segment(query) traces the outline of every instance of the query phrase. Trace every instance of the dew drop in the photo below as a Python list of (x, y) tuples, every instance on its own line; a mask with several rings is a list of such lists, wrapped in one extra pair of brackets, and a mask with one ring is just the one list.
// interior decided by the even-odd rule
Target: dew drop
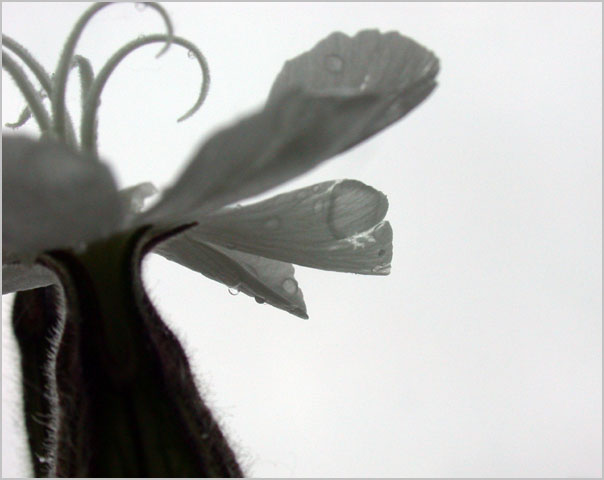
[(228, 290), (229, 294), (234, 296), (238, 295), (240, 291), (239, 286), (239, 284), (232, 287), (229, 287)]
[(135, 2), (135, 8), (140, 11), (144, 11), (147, 7), (146, 3), (144, 2)]
[(378, 256), (380, 256), (380, 257), (384, 255), (386, 252), (386, 250), (384, 249), (380, 249), (378, 252)]
[[(328, 207), (328, 226), (335, 239), (344, 239), (354, 235), (358, 235), (377, 223), (384, 217), (387, 204), (383, 194), (368, 186), (355, 181), (347, 181), (336, 184), (331, 191)], [(348, 212), (353, 205), (360, 212), (367, 212), (362, 215), (351, 216)], [(373, 241), (364, 235), (362, 240)]]
[(320, 213), (323, 207), (323, 201), (320, 200), (314, 203), (316, 204), (313, 205), (313, 209), (315, 213)]
[(269, 230), (274, 230), (278, 228), (280, 224), (280, 220), (276, 217), (274, 217), (269, 219), (264, 223), (264, 227)]
[(344, 61), (338, 55), (332, 54), (325, 57), (325, 66), (327, 70), (333, 73), (338, 73), (342, 71), (344, 65)]
[(403, 110), (404, 112), (404, 107), (399, 99), (395, 99), (395, 100), (388, 108), (385, 114), (386, 117), (397, 117)]
[(265, 299), (259, 296), (255, 296), (255, 301), (259, 304), (263, 304), (267, 301)]
[(370, 79), (370, 74), (366, 74), (359, 88), (362, 91), (366, 90), (368, 83)]
[(192, 50), (188, 50), (187, 55), (190, 59), (191, 59), (195, 58), (195, 54)]
[(283, 281), (282, 286), (283, 290), (287, 293), (291, 295), (295, 294), (298, 290), (298, 285), (296, 281), (292, 278), (288, 278)]

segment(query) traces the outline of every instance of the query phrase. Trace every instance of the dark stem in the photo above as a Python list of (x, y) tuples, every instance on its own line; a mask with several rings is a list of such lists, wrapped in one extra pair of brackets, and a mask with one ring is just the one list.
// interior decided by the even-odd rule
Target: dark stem
[(49, 354), (53, 349), (53, 345), (60, 330), (59, 287), (50, 286), (16, 293), (12, 314), (12, 327), (19, 347), (21, 371), (24, 416), (30, 455), (35, 477), (43, 477), (48, 474), (49, 466), (48, 450), (53, 430), (53, 422), (52, 383)]
[(49, 261), (65, 286), (67, 313), (65, 331), (57, 361), (57, 386), (61, 413), (56, 450), (55, 476), (104, 477), (243, 477), (232, 451), (209, 410), (200, 396), (185, 353), (178, 340), (161, 319), (144, 291), (140, 276), (141, 234), (117, 236), (89, 248), (79, 256), (63, 252), (53, 252)]

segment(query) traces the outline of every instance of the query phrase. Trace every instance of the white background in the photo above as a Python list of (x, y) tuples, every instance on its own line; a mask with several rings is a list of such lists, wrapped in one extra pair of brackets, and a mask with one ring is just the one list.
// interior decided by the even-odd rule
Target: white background
[[(334, 178), (356, 178), (387, 193), (391, 205), (388, 216), (395, 233), (393, 269), (389, 277), (369, 277), (296, 268), (311, 318), (306, 322), (241, 295), (232, 297), (224, 286), (153, 255), (145, 263), (145, 279), (152, 300), (185, 343), (204, 393), (233, 442), (249, 476), (602, 476), (601, 306), (602, 6), (598, 4), (274, 3), (166, 4), (178, 34), (195, 42), (208, 58), (214, 79), (207, 103), (195, 117), (179, 125), (174, 122), (195, 100), (199, 78), (197, 65), (178, 46), (156, 61), (159, 44), (146, 47), (127, 59), (108, 82), (100, 113), (100, 148), (122, 186), (150, 180), (162, 188), (173, 180), (197, 145), (216, 128), (261, 105), (283, 61), (304, 51), (336, 29), (352, 35), (363, 28), (401, 31), (434, 51), (443, 62), (437, 91), (407, 118), (362, 145), (286, 186), (285, 190)], [(52, 72), (69, 29), (86, 4), (2, 3), (3, 31), (24, 44)], [(129, 39), (163, 29), (156, 13), (127, 4), (102, 10), (85, 32), (78, 52), (91, 58), (97, 72), (109, 55)], [(3, 297), (2, 441), (3, 476), (27, 474), (25, 446), (19, 415), (19, 376), (8, 314), (11, 295)], [(10, 78), (3, 74), (3, 122), (15, 120), (23, 104)], [(78, 100), (78, 80), (74, 73), (69, 96)]]

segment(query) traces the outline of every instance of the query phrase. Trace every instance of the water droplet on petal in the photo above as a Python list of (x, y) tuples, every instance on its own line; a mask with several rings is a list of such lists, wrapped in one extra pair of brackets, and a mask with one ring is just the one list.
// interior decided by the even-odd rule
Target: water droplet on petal
[(239, 284), (228, 288), (228, 290), (229, 294), (234, 296), (238, 295), (240, 291), (239, 286)]
[(370, 74), (366, 74), (359, 88), (362, 92), (363, 91), (367, 88), (369, 80), (370, 80)]
[(315, 213), (320, 213), (323, 207), (323, 201), (319, 200), (313, 205), (313, 209)]
[(335, 54), (332, 54), (325, 57), (325, 66), (327, 70), (333, 73), (338, 73), (342, 71), (344, 64), (342, 58)]
[(146, 10), (147, 6), (145, 2), (135, 2), (135, 8), (140, 11)]
[[(387, 208), (387, 202), (383, 194), (368, 186), (356, 181), (347, 181), (335, 185), (332, 189), (330, 195), (330, 202), (328, 208), (328, 226), (335, 239), (343, 239), (366, 231), (382, 219)], [(350, 214), (352, 207), (356, 212), (355, 216)], [(367, 238), (368, 242), (372, 240)]]
[(263, 304), (267, 301), (265, 299), (259, 296), (255, 296), (255, 301), (259, 304)]
[(274, 230), (278, 228), (280, 224), (280, 220), (276, 217), (272, 217), (265, 222), (264, 225), (265, 228), (270, 230)]
[(191, 59), (195, 58), (195, 54), (192, 50), (188, 50), (187, 55), (190, 59)]
[(384, 249), (380, 249), (378, 252), (378, 256), (380, 256), (380, 257), (384, 255), (386, 252), (386, 250)]
[(386, 275), (390, 273), (391, 271), (391, 265), (377, 265), (371, 270), (375, 273)]
[(397, 117), (405, 110), (405, 106), (403, 102), (399, 99), (395, 99), (388, 108), (385, 113), (385, 117), (388, 118), (393, 118)]
[(288, 278), (283, 281), (282, 286), (282, 287), (285, 291), (287, 293), (291, 295), (295, 294), (298, 290), (298, 285), (296, 281), (292, 278)]

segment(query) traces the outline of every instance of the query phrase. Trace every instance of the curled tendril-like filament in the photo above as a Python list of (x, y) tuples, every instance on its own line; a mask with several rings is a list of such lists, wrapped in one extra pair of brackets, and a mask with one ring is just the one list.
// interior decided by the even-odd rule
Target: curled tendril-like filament
[(3, 51), (2, 54), (2, 65), (12, 77), (25, 98), (28, 105), (42, 133), (46, 133), (49, 131), (51, 124), (50, 116), (44, 107), (38, 93), (35, 88), (29, 80), (21, 67), (17, 63), (8, 53)]
[[(11, 51), (25, 64), (38, 80), (42, 88), (41, 100), (51, 95), (52, 85), (52, 81), (51, 77), (44, 68), (25, 47), (7, 35), (3, 34), (2, 37), (3, 47)], [(21, 90), (21, 86), (17, 83), (18, 87), (26, 98), (28, 104), (22, 112), (17, 122), (5, 124), (11, 128), (18, 128), (26, 123), (31, 116), (32, 111), (29, 105), (25, 91)], [(67, 143), (75, 146), (75, 132), (71, 120), (67, 114), (66, 121), (66, 125), (67, 131), (66, 136)], [(50, 134), (50, 131), (43, 131), (44, 134)]]
[[(66, 124), (67, 110), (65, 101), (67, 80), (75, 51), (76, 45), (86, 25), (95, 14), (112, 3), (96, 3), (89, 8), (79, 19), (69, 35), (64, 47), (55, 73), (54, 86), (52, 90), (51, 103), (55, 130), (57, 135), (60, 139), (64, 139), (66, 135)], [(154, 2), (145, 2), (145, 5), (157, 11), (162, 17), (166, 26), (167, 32), (164, 36), (165, 45), (158, 55), (163, 54), (170, 45), (173, 37), (173, 30), (171, 21), (166, 11), (161, 6)]]
[(2, 33), (2, 47), (10, 50), (25, 63), (26, 66), (33, 72), (47, 95), (50, 95), (51, 89), (51, 78), (42, 65), (33, 57), (27, 49), (10, 37)]
[[(13, 122), (8, 122), (4, 125), (9, 128), (16, 129), (26, 124), (32, 117), (31, 110), (29, 106), (25, 106), (18, 117), (17, 121)], [(40, 100), (43, 100), (49, 97), (44, 89), (40, 89), (38, 93)]]
[[(81, 135), (82, 149), (96, 153), (96, 120), (100, 95), (110, 75), (120, 62), (131, 52), (147, 44), (166, 41), (166, 35), (157, 34), (143, 37), (130, 42), (121, 48), (111, 57), (100, 71), (91, 86), (84, 106), (81, 124)], [(171, 42), (185, 48), (196, 58), (202, 70), (203, 80), (199, 95), (195, 103), (185, 114), (178, 118), (179, 123), (192, 115), (201, 107), (208, 93), (210, 78), (209, 69), (205, 57), (193, 43), (180, 37), (174, 36)]]
[[(82, 105), (84, 104), (88, 91), (94, 79), (94, 75), (92, 67), (89, 61), (84, 57), (76, 54), (72, 67), (78, 67), (81, 84), (81, 99)], [(14, 129), (18, 128), (26, 124), (31, 118), (31, 109), (27, 105), (22, 111), (16, 122), (6, 122), (4, 126)], [(38, 93), (41, 100), (48, 98), (48, 93), (51, 90), (45, 84), (45, 82), (41, 82), (43, 88)], [(26, 62), (26, 65), (30, 66), (30, 62)], [(41, 75), (36, 75), (39, 80)], [(50, 76), (47, 77), (50, 81)]]
[(31, 117), (31, 110), (26, 106), (22, 111), (18, 118), (15, 122), (7, 122), (6, 121), (5, 126), (9, 128), (16, 129), (26, 124), (27, 122)]
[(79, 71), (81, 91), (81, 97), (82, 107), (84, 103), (89, 90), (94, 80), (94, 72), (92, 66), (90, 62), (86, 57), (79, 55), (75, 55), (74, 58), (73, 66), (77, 66)]

